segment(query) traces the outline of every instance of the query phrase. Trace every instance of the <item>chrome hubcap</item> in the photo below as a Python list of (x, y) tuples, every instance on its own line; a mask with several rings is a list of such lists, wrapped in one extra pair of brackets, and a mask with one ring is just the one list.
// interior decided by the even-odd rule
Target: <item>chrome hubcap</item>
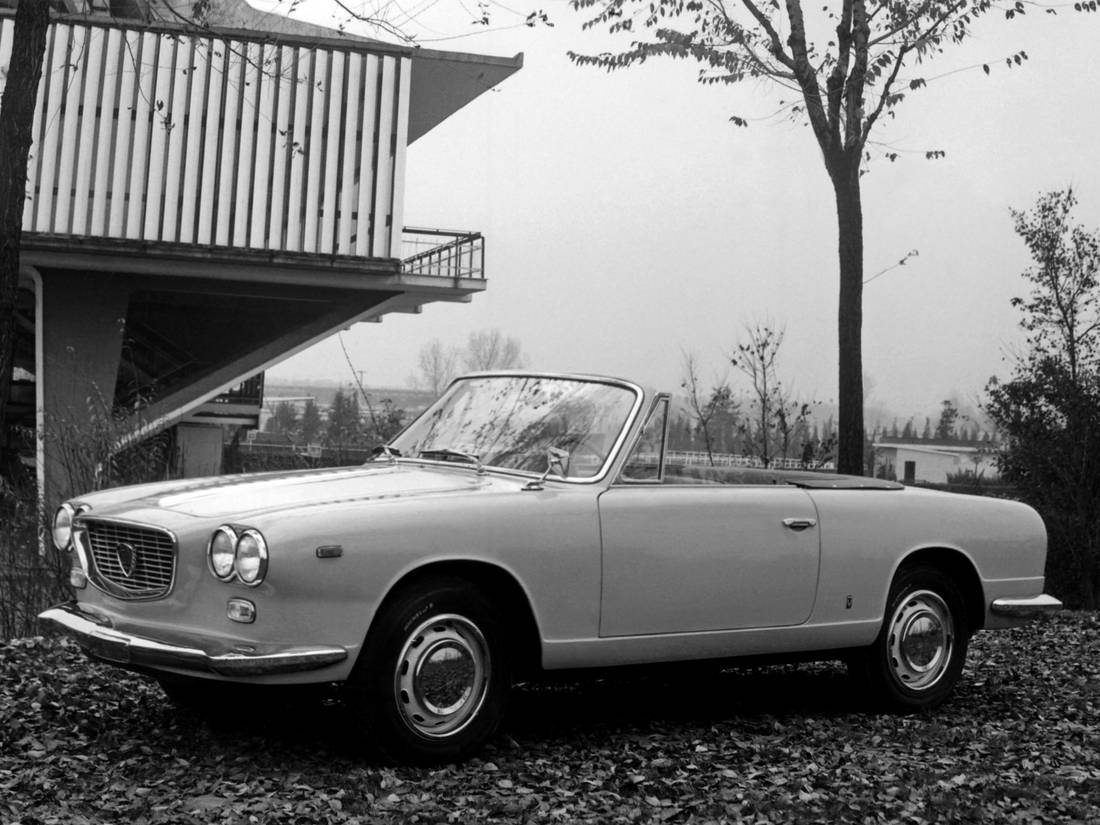
[(490, 674), (490, 659), (485, 638), (477, 626), (462, 616), (446, 614), (433, 617), (422, 623), (410, 634), (398, 658), (394, 681), (396, 700), (402, 719), (412, 730), (427, 737), (438, 738), (452, 735), (463, 729), (478, 712), (486, 696)]
[(910, 690), (925, 690), (936, 684), (946, 671), (951, 659), (954, 643), (953, 624), (949, 608), (941, 597), (933, 591), (921, 590), (911, 594), (898, 606), (890, 620), (889, 633), (889, 653), (891, 670), (898, 681)]

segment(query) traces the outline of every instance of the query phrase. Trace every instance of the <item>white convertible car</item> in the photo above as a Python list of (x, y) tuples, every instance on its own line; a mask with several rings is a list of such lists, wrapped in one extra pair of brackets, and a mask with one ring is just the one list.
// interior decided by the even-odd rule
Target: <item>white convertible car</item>
[(1046, 537), (1039, 515), (1021, 503), (911, 489), (894, 483), (819, 473), (674, 466), (665, 457), (670, 398), (626, 381), (586, 376), (509, 372), (463, 377), (371, 461), (360, 467), (169, 482), (92, 493), (63, 503), (55, 519), (54, 542), (71, 557), (75, 600), (41, 614), (74, 637), (91, 657), (153, 675), (173, 699), (192, 706), (233, 711), (235, 685), (342, 684), (354, 719), (383, 753), (400, 762), (435, 762), (465, 758), (497, 730), (512, 682), (555, 670), (772, 655), (845, 659), (885, 703), (900, 709), (930, 708), (946, 699), (960, 675), (970, 636), (977, 630), (1009, 627), (1061, 605), (1043, 592)]

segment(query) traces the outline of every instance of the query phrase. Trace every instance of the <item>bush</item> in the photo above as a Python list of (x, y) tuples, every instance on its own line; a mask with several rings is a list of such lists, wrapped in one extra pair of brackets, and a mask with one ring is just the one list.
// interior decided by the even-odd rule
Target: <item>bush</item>
[(1100, 608), (1100, 381), (1070, 380), (1062, 364), (1050, 359), (1032, 362), (1030, 374), (1022, 374), (1009, 383), (990, 383), (987, 411), (1005, 436), (1005, 446), (998, 462), (1003, 480), (1018, 487), (1021, 499), (1037, 509), (1043, 517), (1049, 536), (1046, 576), (1049, 590), (1071, 607)]
[(1070, 189), (1043, 194), (1030, 212), (1012, 212), (1016, 230), (1028, 247), (1034, 264), (1022, 274), (1031, 289), (1027, 296), (1014, 298), (1011, 303), (1022, 311), (1021, 327), (1027, 334), (1027, 352), (1017, 362), (1013, 378), (1005, 383), (992, 379), (987, 387), (989, 401), (985, 409), (1003, 435), (1004, 448), (999, 463), (1004, 480), (1019, 487), (1022, 497), (1042, 514), (1050, 536), (1046, 573), (1051, 591), (1069, 605), (1094, 609), (1100, 606), (1100, 232), (1075, 224), (1070, 217), (1077, 200)]
[(36, 495), (32, 486), (28, 492), (0, 478), (0, 521), (5, 527), (0, 533), (0, 640), (30, 635), (36, 631), (38, 611), (67, 598), (68, 563), (53, 548), (45, 535), (40, 546)]

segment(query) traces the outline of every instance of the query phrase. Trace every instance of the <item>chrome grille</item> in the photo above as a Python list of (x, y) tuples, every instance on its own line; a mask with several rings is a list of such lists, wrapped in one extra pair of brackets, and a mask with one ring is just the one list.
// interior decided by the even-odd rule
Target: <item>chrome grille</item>
[(174, 579), (177, 542), (171, 533), (159, 528), (95, 519), (83, 519), (82, 524), (87, 536), (87, 546), (90, 553), (91, 578), (95, 584), (118, 598), (129, 599), (152, 599), (166, 595), (170, 590)]

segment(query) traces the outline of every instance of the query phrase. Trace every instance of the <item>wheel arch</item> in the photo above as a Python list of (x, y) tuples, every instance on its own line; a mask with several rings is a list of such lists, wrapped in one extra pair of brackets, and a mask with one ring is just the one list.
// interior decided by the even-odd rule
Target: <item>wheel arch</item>
[(512, 664), (516, 677), (522, 678), (541, 668), (541, 637), (536, 619), (527, 594), (518, 580), (510, 571), (489, 562), (473, 560), (442, 560), (423, 565), (407, 572), (393, 584), (379, 605), (367, 630), (368, 638), (378, 619), (400, 594), (422, 582), (434, 579), (457, 579), (465, 581), (487, 596), (504, 618), (511, 648), (515, 658)]
[(984, 591), (974, 562), (964, 553), (956, 548), (942, 547), (927, 547), (913, 551), (902, 560), (895, 572), (895, 577), (903, 570), (922, 565), (935, 568), (950, 576), (956, 584), (963, 599), (966, 611), (967, 625), (971, 633), (984, 627), (985, 607)]

